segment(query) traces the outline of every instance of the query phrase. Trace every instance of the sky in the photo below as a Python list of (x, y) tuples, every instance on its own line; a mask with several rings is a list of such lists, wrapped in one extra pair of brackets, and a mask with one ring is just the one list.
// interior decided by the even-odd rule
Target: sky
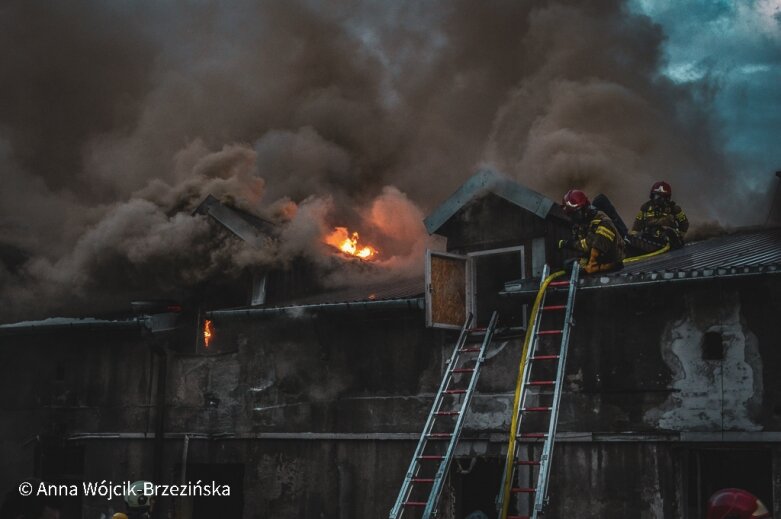
[[(779, 0), (733, 2), (620, 0), (435, 0), (233, 1), (74, 0), (70, 2), (8, 0), (0, 4), (0, 294), (13, 304), (0, 308), (0, 321), (126, 305), (131, 298), (162, 297), (217, 276), (238, 276), (247, 268), (284, 268), (301, 256), (323, 271), (322, 279), (331, 287), (421, 274), (425, 249), (431, 244), (421, 221), (479, 168), (491, 167), (557, 201), (571, 187), (608, 195), (625, 219), (631, 219), (654, 181), (667, 180), (694, 227), (740, 227), (764, 222), (781, 164), (781, 117)], [(274, 222), (279, 232), (261, 249), (221, 238), (194, 209), (208, 194)], [(348, 263), (323, 241), (335, 227), (347, 227), (381, 250), (372, 266)]]
[(773, 172), (781, 170), (781, 0), (744, 0), (738, 1), (716, 0), (632, 0), (631, 9), (648, 16), (662, 27), (666, 36), (663, 47), (667, 63), (662, 72), (679, 84), (705, 84), (704, 96), (710, 96), (721, 127), (730, 167), (739, 172), (752, 185), (773, 189), (775, 180), (768, 182)]

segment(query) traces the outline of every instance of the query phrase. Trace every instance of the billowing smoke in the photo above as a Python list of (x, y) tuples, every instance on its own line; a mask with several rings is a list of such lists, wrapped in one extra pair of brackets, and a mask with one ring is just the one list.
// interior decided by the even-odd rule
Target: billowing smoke
[[(747, 195), (742, 182), (726, 168), (718, 135), (709, 116), (709, 83), (678, 86), (660, 74), (662, 29), (616, 0), (564, 1), (321, 2), (298, 0), (283, 2), (180, 3), (87, 1), (59, 3), (18, 0), (0, 6), (0, 230), (0, 292), (14, 304), (4, 319), (59, 311), (80, 301), (111, 300), (123, 304), (132, 293), (152, 295), (252, 265), (280, 265), (301, 254), (327, 265), (323, 235), (337, 225), (347, 226), (376, 243), (383, 253), (370, 277), (406, 275), (420, 271), (427, 238), (421, 219), (481, 165), (489, 164), (556, 199), (570, 186), (608, 193), (626, 217), (645, 199), (649, 184), (658, 179), (672, 181), (677, 198), (695, 220), (746, 219), (733, 200)], [(262, 252), (212, 232), (203, 216), (191, 216), (192, 209), (208, 194), (274, 221), (280, 228), (278, 239)], [(330, 281), (366, 280), (336, 273)]]

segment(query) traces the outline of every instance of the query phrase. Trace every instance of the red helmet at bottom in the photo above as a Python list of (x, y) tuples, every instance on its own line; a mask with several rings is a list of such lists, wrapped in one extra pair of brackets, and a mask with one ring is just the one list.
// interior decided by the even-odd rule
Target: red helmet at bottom
[(768, 519), (771, 517), (767, 509), (764, 505), (758, 498), (747, 491), (735, 488), (726, 488), (718, 491), (712, 495), (708, 501), (707, 515), (707, 519), (755, 519), (764, 518)]

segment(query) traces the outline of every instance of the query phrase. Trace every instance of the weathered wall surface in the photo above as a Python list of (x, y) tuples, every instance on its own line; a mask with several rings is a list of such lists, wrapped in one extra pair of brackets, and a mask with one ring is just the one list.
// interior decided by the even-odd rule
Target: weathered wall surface
[[(392, 503), (414, 446), (414, 440), (384, 439), (379, 434), (419, 432), (439, 382), (451, 340), (442, 332), (424, 329), (422, 313), (339, 315), (216, 323), (216, 343), (224, 353), (211, 355), (169, 353), (163, 473), (173, 481), (182, 458), (183, 434), (196, 434), (189, 447), (189, 462), (210, 464), (243, 463), (244, 517), (373, 517), (385, 515)], [(675, 454), (675, 443), (631, 442), (633, 433), (674, 435), (680, 432), (781, 432), (781, 384), (774, 372), (781, 363), (779, 279), (765, 278), (584, 291), (579, 294), (559, 431), (626, 435), (622, 444), (605, 441), (558, 444), (551, 490), (557, 497), (549, 517), (679, 517), (682, 469)], [(0, 450), (4, 465), (0, 479), (3, 490), (37, 471), (36, 437), (72, 438), (76, 433), (153, 433), (158, 359), (142, 337), (1, 338), (0, 357), (5, 372), (0, 383)], [(463, 449), (496, 460), (502, 448), (498, 438), (507, 431), (521, 340), (512, 339), (492, 345), (466, 425), (465, 440), (493, 440), (467, 444)], [(124, 480), (150, 476), (154, 441), (136, 438), (100, 439), (84, 437), (66, 442), (84, 448), (83, 478)], [(724, 360), (703, 360), (701, 343), (706, 332), (721, 333)], [(92, 517), (114, 505), (89, 499), (83, 505)], [(449, 510), (457, 510), (464, 488), (453, 486), (454, 495), (445, 495)], [(302, 439), (305, 433), (321, 434), (315, 439)], [(592, 492), (582, 492), (587, 480)]]
[[(581, 431), (646, 431), (650, 432), (681, 431), (781, 431), (778, 396), (781, 385), (773, 374), (779, 361), (779, 341), (781, 306), (776, 293), (780, 287), (777, 278), (762, 280), (728, 280), (632, 289), (583, 291), (578, 296), (576, 320), (567, 372), (567, 392), (564, 396), (560, 430)], [(720, 333), (723, 346), (723, 360), (703, 360), (703, 343), (706, 332)]]

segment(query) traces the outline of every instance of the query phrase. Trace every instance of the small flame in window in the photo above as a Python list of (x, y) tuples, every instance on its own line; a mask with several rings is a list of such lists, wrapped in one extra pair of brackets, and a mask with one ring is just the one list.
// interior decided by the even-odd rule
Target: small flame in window
[(213, 326), (211, 320), (204, 320), (203, 330), (204, 346), (208, 349), (213, 336)]

